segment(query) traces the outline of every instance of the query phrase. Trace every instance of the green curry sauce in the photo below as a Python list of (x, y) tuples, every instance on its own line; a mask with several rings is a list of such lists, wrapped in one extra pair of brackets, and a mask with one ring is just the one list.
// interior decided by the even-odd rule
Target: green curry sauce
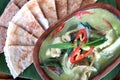
[[(54, 71), (50, 70), (47, 68), (43, 68), (53, 80), (68, 80), (66, 79), (73, 80), (79, 80), (81, 79), (86, 80), (90, 77), (94, 76), (95, 75), (101, 71), (117, 57), (120, 53), (120, 33), (120, 22), (118, 18), (110, 12), (104, 9), (98, 8), (94, 8), (96, 9), (91, 9), (79, 12), (74, 16), (70, 18), (70, 19), (65, 22), (65, 26), (64, 26), (63, 30), (60, 31), (55, 37), (55, 38), (51, 38), (52, 33), (48, 36), (42, 44), (41, 48), (40, 49), (40, 60), (43, 64), (47, 59), (52, 57), (48, 47), (51, 44), (53, 44), (56, 38), (61, 37), (61, 36), (70, 31), (77, 29), (78, 25), (81, 23), (86, 24), (84, 23), (88, 23), (90, 26), (90, 31), (89, 36), (92, 37), (96, 38), (105, 37), (108, 39), (103, 43), (99, 45), (95, 46), (93, 53), (95, 53), (95, 59), (93, 64), (92, 67), (94, 67), (94, 70), (91, 69), (90, 76), (86, 78), (86, 74), (82, 74), (83, 71), (80, 69), (81, 68), (85, 67), (83, 65), (79, 65), (83, 67), (80, 67), (80, 68), (76, 64), (73, 66), (77, 68), (75, 69), (68, 69), (66, 68), (72, 66), (70, 65), (72, 64), (68, 61), (70, 60), (65, 58), (69, 58), (69, 56), (70, 54), (63, 53), (65, 54), (59, 54), (63, 56), (60, 56), (60, 58), (58, 57), (60, 60), (60, 64), (61, 64), (63, 69), (62, 73), (58, 75)], [(92, 60), (93, 56), (91, 55), (90, 55), (86, 57), (86, 59), (84, 59), (85, 64), (83, 64), (88, 66)], [(87, 59), (87, 62), (85, 62), (86, 60)], [(84, 14), (81, 13), (83, 12)], [(67, 64), (67, 67), (66, 66)]]

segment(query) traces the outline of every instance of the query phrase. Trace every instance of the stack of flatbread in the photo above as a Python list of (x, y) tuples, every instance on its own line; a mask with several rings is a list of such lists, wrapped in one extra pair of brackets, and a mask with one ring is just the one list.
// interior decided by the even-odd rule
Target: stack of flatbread
[[(32, 57), (34, 46), (36, 43), (37, 39), (41, 36), (43, 32), (51, 26), (55, 24), (58, 20), (63, 18), (68, 14), (69, 14), (73, 12), (77, 9), (81, 7), (86, 5), (95, 3), (97, 1), (95, 0), (56, 0), (11, 0), (4, 11), (1, 17), (0, 17), (0, 37), (4, 36), (2, 39), (0, 38), (0, 41), (2, 41), (0, 44), (0, 51), (2, 51), (4, 46), (4, 52), (7, 64), (10, 70), (10, 71), (14, 78), (18, 77), (25, 69), (31, 65), (33, 61)], [(4, 27), (6, 29), (3, 29)], [(2, 32), (1, 32), (2, 30), (4, 31)], [(6, 36), (7, 34), (7, 38)], [(2, 34), (3, 33), (5, 34)]]

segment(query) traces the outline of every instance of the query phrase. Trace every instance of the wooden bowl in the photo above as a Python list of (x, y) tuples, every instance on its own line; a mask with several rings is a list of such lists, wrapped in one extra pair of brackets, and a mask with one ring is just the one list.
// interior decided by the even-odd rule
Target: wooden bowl
[(120, 11), (120, 0), (115, 0), (116, 2), (117, 7)]
[[(50, 76), (48, 76), (45, 72), (40, 66), (40, 61), (39, 56), (40, 52), (39, 54), (40, 48), (43, 42), (46, 38), (48, 35), (49, 34), (55, 29), (59, 26), (64, 22), (76, 14), (77, 11), (85, 10), (95, 8), (102, 8), (107, 10), (114, 14), (120, 19), (120, 12), (118, 10), (111, 6), (107, 4), (103, 3), (95, 3), (97, 4), (92, 4), (85, 7), (81, 8), (77, 10), (73, 13), (69, 15), (63, 19), (62, 19), (59, 21), (53, 26), (52, 26), (42, 34), (42, 35), (38, 40), (35, 46), (33, 56), (33, 62), (36, 69), (38, 73), (42, 79), (43, 80), (51, 80)], [(100, 73), (96, 76), (91, 79), (93, 80), (99, 80), (106, 75), (117, 66), (120, 62), (120, 56), (118, 56), (116, 60), (115, 60), (108, 66)]]

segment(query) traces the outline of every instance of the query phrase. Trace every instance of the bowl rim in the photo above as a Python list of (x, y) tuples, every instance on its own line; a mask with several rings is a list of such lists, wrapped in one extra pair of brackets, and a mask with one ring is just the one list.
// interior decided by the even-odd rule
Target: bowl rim
[[(33, 63), (38, 73), (42, 79), (43, 80), (52, 80), (45, 72), (41, 67), (40, 69), (40, 65), (39, 54), (40, 48), (42, 44), (42, 42), (46, 39), (47, 35), (53, 31), (53, 29), (55, 29), (60, 25), (73, 16), (79, 11), (90, 9), (95, 8), (100, 8), (105, 9), (116, 15), (118, 18), (119, 20), (120, 18), (120, 14), (119, 10), (118, 10), (112, 6), (108, 4), (104, 3), (102, 3), (98, 2), (100, 3), (91, 4), (84, 7), (80, 8), (72, 13), (68, 15), (64, 18), (60, 20), (54, 25), (52, 26), (48, 29), (40, 36), (35, 45), (33, 53)], [(97, 80), (101, 79), (111, 71), (118, 65), (119, 65), (120, 61), (120, 54), (115, 60), (102, 71), (97, 75), (91, 79), (93, 80)]]

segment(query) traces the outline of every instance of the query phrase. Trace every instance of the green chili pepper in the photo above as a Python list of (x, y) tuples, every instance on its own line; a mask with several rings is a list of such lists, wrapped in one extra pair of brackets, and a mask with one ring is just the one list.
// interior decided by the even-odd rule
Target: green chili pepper
[(72, 44), (74, 43), (57, 43), (55, 44), (48, 45), (49, 48), (53, 48), (66, 49), (72, 48), (78, 45), (77, 44), (77, 43)]
[(100, 38), (91, 42), (85, 44), (85, 46), (97, 46), (103, 43), (107, 40), (105, 37), (101, 37), (103, 38)]

